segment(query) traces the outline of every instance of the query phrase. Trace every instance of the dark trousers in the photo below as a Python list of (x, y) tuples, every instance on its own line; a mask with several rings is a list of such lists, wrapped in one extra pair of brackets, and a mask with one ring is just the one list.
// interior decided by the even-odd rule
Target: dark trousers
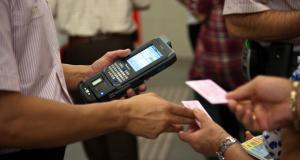
[(197, 44), (197, 41), (200, 29), (201, 29), (201, 23), (196, 23), (198, 24), (189, 24), (188, 26), (188, 30), (189, 40), (191, 44), (193, 51), (195, 52)]
[[(63, 52), (62, 59), (63, 63), (74, 64), (80, 64), (87, 65), (91, 64), (102, 56), (108, 51), (111, 51), (121, 49), (134, 49), (134, 34), (130, 35), (109, 34), (107, 35), (98, 35), (94, 37), (74, 37), (70, 38), (69, 46), (65, 48)], [(90, 160), (138, 160), (137, 141), (135, 136), (125, 132), (118, 132), (97, 137), (83, 142), (84, 148)], [(82, 103), (78, 92), (71, 93), (71, 94), (75, 103), (79, 104)]]
[(44, 149), (25, 150), (23, 150), (18, 152), (1, 155), (0, 156), (0, 160), (63, 160), (64, 158), (65, 151), (65, 147), (58, 147), (60, 148)]

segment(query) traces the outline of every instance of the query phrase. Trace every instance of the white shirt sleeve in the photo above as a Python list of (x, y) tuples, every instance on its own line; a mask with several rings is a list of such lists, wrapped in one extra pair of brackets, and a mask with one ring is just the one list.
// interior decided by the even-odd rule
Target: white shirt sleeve
[(269, 0), (225, 0), (224, 8), (223, 13), (224, 15), (237, 14), (254, 13), (266, 11), (272, 9), (267, 5), (267, 1)]
[(144, 9), (150, 7), (151, 1), (152, 0), (131, 0), (135, 9)]
[(1, 0), (0, 3), (0, 23), (1, 21), (0, 30), (0, 82), (0, 90), (15, 91), (20, 91), (19, 75), (17, 61), (14, 52), (13, 46), (12, 29), (10, 21), (11, 23), (11, 18), (13, 18), (13, 16), (10, 10), (11, 1), (9, 0)]

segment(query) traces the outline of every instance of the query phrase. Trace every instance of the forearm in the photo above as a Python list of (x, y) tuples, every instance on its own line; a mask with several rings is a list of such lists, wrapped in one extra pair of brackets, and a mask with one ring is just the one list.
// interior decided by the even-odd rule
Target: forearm
[(253, 39), (254, 40), (271, 41), (292, 39), (300, 36), (300, 32), (299, 28), (300, 22), (300, 11), (281, 11), (269, 10), (271, 11), (259, 12), (261, 13), (245, 14), (241, 15), (241, 14), (230, 15), (226, 16), (226, 23), (228, 31), (230, 34), (236, 37)]
[(123, 127), (124, 120), (122, 115), (119, 111), (119, 106), (117, 101), (99, 104), (93, 104), (77, 107), (73, 105), (61, 103), (34, 97), (23, 96), (17, 93), (2, 93), (0, 97), (0, 147), (7, 147), (32, 148), (44, 148), (58, 146), (84, 139), (90, 138), (101, 134), (120, 129)]
[(226, 150), (225, 155), (224, 154), (225, 159), (232, 160), (256, 160), (248, 154), (242, 147), (239, 143), (235, 143)]
[(75, 65), (63, 64), (63, 68), (66, 82), (68, 90), (70, 91), (75, 90), (77, 89), (80, 82), (81, 81), (88, 78), (93, 72), (89, 66), (87, 65)]

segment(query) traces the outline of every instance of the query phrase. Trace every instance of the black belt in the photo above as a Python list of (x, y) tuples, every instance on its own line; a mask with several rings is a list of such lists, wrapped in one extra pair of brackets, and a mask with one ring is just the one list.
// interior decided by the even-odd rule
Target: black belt
[(134, 32), (130, 34), (111, 33), (99, 33), (93, 36), (70, 36), (69, 39), (69, 43), (88, 43), (93, 42), (99, 40), (103, 40), (113, 38), (130, 38), (134, 40), (137, 38), (137, 32)]

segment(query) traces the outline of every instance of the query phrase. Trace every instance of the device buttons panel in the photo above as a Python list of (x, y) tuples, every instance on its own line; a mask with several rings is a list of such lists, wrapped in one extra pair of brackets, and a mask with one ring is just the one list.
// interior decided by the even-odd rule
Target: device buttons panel
[(130, 69), (128, 65), (128, 64), (120, 62), (115, 62), (115, 63), (109, 66), (107, 70), (107, 73), (110, 78), (113, 82), (115, 84), (120, 84), (128, 80), (130, 75)]

